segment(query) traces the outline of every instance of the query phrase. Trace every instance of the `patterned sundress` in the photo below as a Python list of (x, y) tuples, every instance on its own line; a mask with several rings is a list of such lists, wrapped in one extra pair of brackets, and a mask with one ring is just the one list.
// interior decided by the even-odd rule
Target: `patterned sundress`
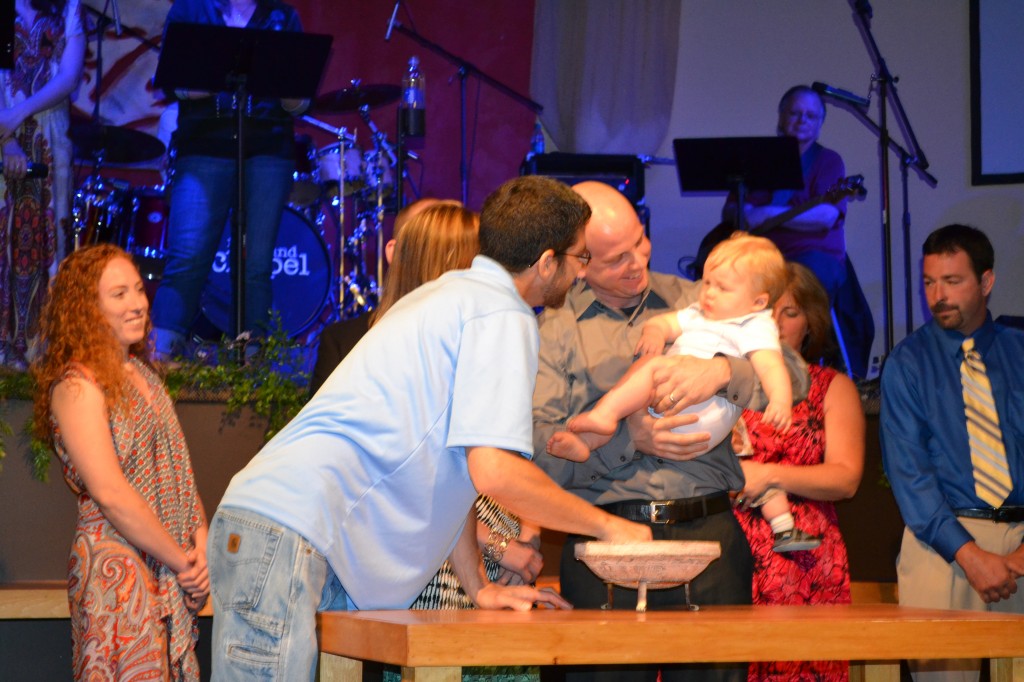
[[(30, 357), (38, 331), (38, 318), (46, 296), (48, 281), (61, 257), (57, 228), (68, 224), (72, 189), (72, 144), (69, 138), (69, 103), (66, 99), (53, 107), (26, 118), (14, 136), (30, 162), (47, 164), (49, 177), (8, 182), (0, 173), (0, 362), (21, 368)], [(15, 66), (13, 70), (0, 70), (0, 106), (10, 108), (43, 88), (57, 73), (68, 37), (82, 33), (78, 0), (68, 0), (63, 17), (38, 14), (31, 26), (20, 17), (16, 18), (13, 51)]]
[[(822, 539), (822, 544), (814, 550), (785, 553), (774, 552), (771, 528), (758, 509), (746, 511), (737, 509), (735, 513), (748, 539), (754, 560), (753, 604), (799, 605), (808, 604), (850, 604), (850, 577), (847, 549), (840, 532), (835, 505), (830, 502), (808, 500), (790, 494), (790, 502), (797, 527)], [(829, 387), (836, 374), (835, 370), (811, 365), (809, 369), (811, 382), (807, 399), (794, 407), (792, 426), (784, 437), (779, 437), (772, 426), (761, 423), (761, 414), (747, 410), (743, 414), (753, 448), (751, 461), (801, 466), (819, 464), (824, 461), (825, 443), (823, 402)], [(778, 681), (807, 680), (841, 682), (848, 680), (848, 663), (844, 661), (820, 661), (816, 662), (763, 662), (750, 664), (749, 681)]]
[[(62, 463), (65, 481), (78, 498), (78, 518), (69, 561), (68, 588), (72, 630), (74, 679), (78, 680), (166, 679), (191, 681), (200, 679), (195, 649), (198, 632), (196, 616), (185, 605), (183, 593), (172, 571), (128, 542), (103, 515), (68, 458), (59, 428), (51, 417), (57, 454)], [(151, 403), (126, 379), (127, 403), (112, 413), (110, 423), (114, 446), (126, 479), (146, 500), (168, 533), (184, 548), (191, 547), (193, 534), (201, 524), (202, 514), (186, 443), (170, 398), (154, 371), (133, 357), (132, 364), (145, 379), (151, 394)], [(71, 367), (64, 376), (92, 380), (79, 368)]]

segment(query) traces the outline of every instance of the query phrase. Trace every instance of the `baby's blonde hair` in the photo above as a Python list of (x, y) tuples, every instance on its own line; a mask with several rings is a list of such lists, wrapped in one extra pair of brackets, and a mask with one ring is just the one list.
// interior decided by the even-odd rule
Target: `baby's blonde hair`
[(742, 231), (736, 231), (726, 240), (719, 243), (710, 253), (705, 264), (705, 272), (710, 269), (729, 264), (736, 270), (751, 277), (752, 287), (757, 292), (766, 292), (768, 296), (768, 307), (773, 306), (785, 290), (787, 279), (786, 263), (781, 253), (772, 241), (766, 238), (752, 235)]

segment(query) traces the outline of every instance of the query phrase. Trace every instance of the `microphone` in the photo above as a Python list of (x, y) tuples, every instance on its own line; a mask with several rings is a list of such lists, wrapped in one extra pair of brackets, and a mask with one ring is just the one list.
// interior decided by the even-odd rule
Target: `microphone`
[(869, 20), (873, 18), (873, 12), (869, 0), (856, 0), (854, 4), (855, 6), (855, 10), (865, 18)]
[(118, 0), (111, 0), (112, 4), (112, 8), (113, 18), (115, 29), (115, 33), (119, 38), (122, 34), (122, 27), (120, 15), (119, 8)]
[[(24, 179), (40, 179), (48, 177), (48, 164), (28, 162)], [(2, 173), (3, 167), (2, 161), (0, 161), (0, 173)]]
[(402, 0), (397, 0), (394, 7), (393, 12), (390, 18), (387, 28), (385, 36), (385, 42), (389, 41), (394, 27), (396, 23), (396, 19), (398, 10)]
[(386, 136), (375, 124), (369, 115), (369, 106), (365, 104), (359, 107), (359, 114), (371, 131), (375, 141), (388, 155), (392, 168), (397, 162), (397, 158), (394, 152), (393, 146), (386, 141)]
[(860, 96), (845, 90), (834, 88), (824, 83), (819, 82), (815, 82), (811, 85), (813, 90), (823, 96), (832, 98), (838, 101), (844, 102), (863, 109), (867, 109), (870, 104), (869, 100)]

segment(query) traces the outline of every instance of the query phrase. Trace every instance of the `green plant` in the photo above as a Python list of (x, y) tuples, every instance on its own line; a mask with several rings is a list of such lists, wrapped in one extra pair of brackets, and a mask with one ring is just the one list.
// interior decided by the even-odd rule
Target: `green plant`
[(286, 336), (275, 317), (273, 324), (275, 331), (256, 342), (245, 338), (224, 341), (218, 346), (206, 349), (195, 359), (183, 362), (167, 374), (166, 383), (171, 396), (176, 399), (181, 395), (217, 397), (225, 401), (228, 414), (237, 414), (244, 407), (248, 407), (256, 414), (267, 419), (268, 426), (264, 436), (268, 440), (295, 416), (307, 400), (309, 375), (304, 370), (304, 349)]
[[(31, 400), (34, 387), (34, 383), (29, 375), (25, 372), (6, 370), (1, 370), (0, 375), (0, 401), (5, 401), (9, 399)], [(7, 443), (7, 438), (13, 434), (13, 428), (0, 418), (0, 471), (2, 471), (2, 461), (6, 455)]]
[[(264, 437), (268, 440), (300, 410), (308, 398), (308, 374), (303, 369), (306, 349), (293, 341), (281, 329), (276, 316), (272, 322), (275, 331), (260, 340), (227, 340), (205, 349), (199, 358), (178, 362), (167, 374), (165, 382), (172, 399), (200, 399), (225, 401), (228, 415), (237, 415), (245, 406), (268, 421)], [(30, 417), (24, 427), (24, 435), (29, 445), (27, 456), (32, 466), (33, 477), (40, 482), (47, 482), (52, 449), (44, 442), (33, 437)], [(35, 384), (27, 372), (0, 371), (0, 399), (32, 400)], [(0, 418), (0, 472), (6, 451), (7, 438), (13, 434), (12, 427)]]

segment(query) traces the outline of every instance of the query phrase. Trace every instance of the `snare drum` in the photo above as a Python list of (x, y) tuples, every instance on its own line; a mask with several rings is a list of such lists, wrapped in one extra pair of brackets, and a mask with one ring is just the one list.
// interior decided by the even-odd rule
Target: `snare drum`
[(293, 176), (294, 181), (289, 199), (291, 205), (303, 208), (310, 206), (320, 198), (320, 189), (317, 174), (317, 152), (311, 137), (307, 135), (295, 135), (294, 142), (294, 152), (295, 170)]
[(162, 279), (166, 253), (166, 238), (169, 210), (165, 187), (161, 185), (137, 187), (132, 191), (134, 210), (125, 246), (126, 251), (131, 254), (144, 280), (156, 281)]
[(133, 202), (128, 182), (116, 181), (98, 176), (89, 176), (79, 190), (75, 192), (72, 203), (72, 220), (75, 248), (107, 242), (124, 248), (132, 216)]
[[(327, 249), (318, 229), (293, 208), (284, 208), (274, 252), (271, 280), (273, 308), (279, 313), (283, 330), (291, 337), (297, 337), (319, 318), (328, 300), (332, 269)], [(202, 298), (202, 313), (219, 331), (226, 332), (232, 327), (232, 279), (230, 273), (230, 222), (222, 236)]]
[[(345, 140), (343, 154), (339, 157), (339, 142), (320, 148), (317, 153), (317, 159), (320, 185), (327, 196), (337, 196), (338, 179), (344, 175), (344, 195), (348, 196), (363, 189), (365, 185), (363, 177), (363, 157), (362, 150), (352, 142)], [(339, 168), (339, 162), (343, 163), (345, 169)]]

